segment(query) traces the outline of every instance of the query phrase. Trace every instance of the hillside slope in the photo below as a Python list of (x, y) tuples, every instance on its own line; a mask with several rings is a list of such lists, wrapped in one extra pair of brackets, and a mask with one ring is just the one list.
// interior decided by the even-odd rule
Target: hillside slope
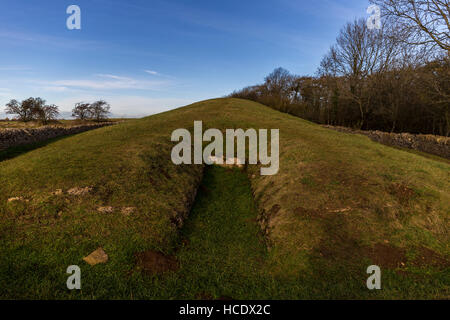
[[(246, 170), (259, 214), (258, 222), (263, 232), (268, 252), (262, 267), (261, 287), (272, 287), (242, 298), (256, 298), (443, 298), (449, 296), (449, 258), (450, 166), (448, 162), (431, 159), (376, 143), (365, 137), (331, 131), (304, 120), (281, 113), (256, 103), (238, 99), (215, 99), (201, 102), (164, 113), (63, 139), (10, 160), (0, 162), (0, 278), (1, 296), (9, 298), (129, 298), (162, 297), (156, 290), (157, 286), (135, 268), (135, 253), (149, 249), (173, 254), (180, 243), (179, 231), (187, 217), (203, 173), (203, 165), (173, 165), (170, 159), (171, 132), (178, 128), (193, 129), (194, 120), (202, 120), (204, 128), (280, 128), (280, 170), (276, 176), (260, 176), (258, 166), (249, 166)], [(365, 287), (366, 269), (371, 264), (379, 264), (383, 271), (384, 290), (370, 293)], [(74, 263), (82, 267), (84, 288), (81, 293), (67, 291), (65, 269)], [(107, 264), (91, 267), (80, 260), (100, 245), (110, 257)], [(164, 281), (164, 277), (157, 277), (151, 281)]]

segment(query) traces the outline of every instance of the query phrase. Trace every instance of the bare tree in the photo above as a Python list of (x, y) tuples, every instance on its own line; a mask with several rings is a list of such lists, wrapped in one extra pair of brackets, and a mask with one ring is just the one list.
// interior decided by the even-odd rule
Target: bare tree
[(91, 116), (95, 121), (99, 122), (103, 120), (107, 119), (107, 116), (110, 112), (110, 106), (107, 102), (103, 100), (98, 100), (100, 101), (96, 101), (91, 104), (90, 105), (89, 109)]
[[(370, 30), (364, 19), (357, 20), (344, 26), (333, 45), (322, 61), (316, 77), (306, 77), (291, 75), (287, 70), (277, 69), (268, 76), (263, 84), (249, 87), (234, 93), (232, 96), (254, 100), (279, 110), (320, 123), (363, 128), (369, 130), (378, 130), (396, 132), (427, 133), (450, 136), (450, 53), (440, 50), (437, 44), (429, 47), (428, 42), (411, 42), (414, 26), (412, 22), (403, 22), (404, 29), (399, 28), (401, 19), (395, 15), (383, 20), (381, 30)], [(442, 18), (445, 24), (438, 28), (442, 38), (447, 33), (448, 1), (374, 1), (378, 3), (383, 2), (417, 6), (422, 5), (424, 10), (431, 10), (437, 15), (443, 13)], [(438, 10), (436, 6), (441, 6), (442, 10)]]
[(6, 114), (14, 114), (18, 115), (17, 119), (23, 121), (28, 121), (32, 119), (32, 111), (22, 107), (22, 104), (17, 101), (18, 100), (12, 99), (11, 101), (6, 104), (6, 108), (5, 110)]
[(17, 114), (19, 120), (24, 121), (30, 121), (34, 119), (38, 116), (45, 104), (45, 100), (38, 98), (33, 98), (31, 97), (25, 100), (20, 103), (16, 100), (11, 100), (6, 106), (6, 114)]
[(45, 124), (52, 120), (56, 120), (59, 114), (58, 106), (54, 105), (44, 105), (44, 106), (36, 111), (37, 115), (37, 118)]
[(291, 74), (285, 69), (279, 67), (266, 77), (264, 85), (266, 92), (264, 96), (268, 103), (276, 107), (282, 111), (287, 111), (287, 107), (289, 104), (289, 96), (291, 89), (293, 78)]
[(332, 46), (329, 52), (322, 61), (318, 72), (319, 76), (330, 78), (343, 77), (346, 83), (339, 83), (338, 86), (348, 85), (348, 90), (341, 90), (342, 94), (346, 94), (349, 99), (356, 103), (360, 113), (360, 122), (359, 127), (363, 126), (370, 105), (371, 91), (368, 86), (369, 82), (365, 81), (370, 75), (387, 70), (396, 56), (396, 41), (387, 34), (388, 25), (384, 25), (381, 30), (369, 30), (364, 19), (360, 19), (345, 25), (336, 40), (336, 44)]
[(80, 103), (76, 103), (74, 108), (72, 111), (72, 116), (77, 118), (81, 120), (85, 120), (90, 118), (91, 116), (91, 112), (90, 105), (89, 103), (79, 102)]
[(402, 38), (410, 44), (419, 45), (427, 45), (438, 46), (450, 53), (450, 4), (448, 0), (369, 0), (374, 4), (379, 5), (385, 18), (392, 19), (394, 23), (398, 26), (398, 32), (402, 34)]

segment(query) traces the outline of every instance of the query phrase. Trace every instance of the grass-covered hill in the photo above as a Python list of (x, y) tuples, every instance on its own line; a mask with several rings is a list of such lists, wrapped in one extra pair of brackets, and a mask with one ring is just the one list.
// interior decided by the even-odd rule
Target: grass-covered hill
[[(450, 163), (437, 157), (430, 158), (372, 142), (367, 137), (336, 132), (247, 100), (216, 98), (139, 120), (135, 120), (65, 138), (0, 163), (0, 298), (139, 299), (181, 298), (288, 299), (321, 298), (448, 298), (450, 281), (449, 257)], [(280, 128), (280, 170), (276, 176), (260, 176), (258, 167), (250, 165), (243, 171), (197, 165), (175, 165), (170, 161), (172, 131), (178, 128), (193, 129), (194, 120), (202, 120), (204, 128)], [(382, 290), (369, 291), (366, 287), (366, 268), (372, 264), (380, 265), (382, 272)], [(66, 287), (68, 265), (80, 265), (82, 272), (82, 290), (69, 291)], [(107, 263), (90, 266), (81, 259), (101, 246), (109, 257)], [(160, 273), (161, 264), (166, 264), (168, 272)], [(162, 257), (168, 258), (155, 267), (155, 261)]]

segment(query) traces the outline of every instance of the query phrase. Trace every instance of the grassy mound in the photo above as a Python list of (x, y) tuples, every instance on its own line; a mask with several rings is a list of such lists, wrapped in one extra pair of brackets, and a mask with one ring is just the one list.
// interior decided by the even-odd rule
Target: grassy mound
[[(171, 144), (170, 137), (171, 131), (164, 118), (156, 116), (149, 119), (131, 121), (112, 127), (103, 128), (62, 139), (12, 159), (0, 162), (0, 178), (2, 182), (0, 196), (0, 257), (0, 284), (3, 297), (48, 298), (67, 296), (65, 268), (73, 264), (82, 266), (82, 272), (89, 270), (81, 259), (101, 245), (110, 258), (107, 268), (99, 273), (108, 274), (95, 281), (114, 282), (134, 267), (134, 252), (150, 248), (166, 251), (173, 247), (178, 231), (192, 204), (202, 176), (202, 166), (175, 166), (170, 160)], [(109, 290), (100, 285), (88, 293), (91, 298), (106, 298), (110, 296)]]
[[(171, 276), (145, 276), (135, 267), (135, 254), (149, 249), (172, 255), (180, 244), (179, 230), (183, 225), (201, 179), (203, 166), (175, 166), (170, 162), (171, 132), (178, 128), (193, 129), (193, 120), (203, 120), (203, 128), (280, 128), (280, 171), (275, 176), (260, 176), (258, 166), (248, 166), (247, 173), (258, 213), (258, 220), (269, 249), (261, 266), (261, 288), (269, 285), (270, 289), (253, 290), (247, 297), (270, 298), (443, 298), (449, 296), (449, 258), (450, 166), (447, 162), (392, 148), (371, 141), (366, 137), (332, 131), (250, 101), (235, 99), (216, 99), (202, 102), (154, 116), (88, 132), (56, 141), (41, 148), (0, 163), (0, 257), (0, 287), (4, 288), (1, 297), (14, 298), (104, 298), (167, 297), (168, 289), (143, 295), (143, 288), (157, 281), (162, 288), (170, 283)], [(382, 291), (373, 292), (365, 289), (366, 267), (376, 263), (383, 269)], [(66, 267), (77, 263), (82, 269), (83, 292), (69, 292), (66, 288)], [(80, 260), (100, 245), (110, 257), (108, 263), (91, 267)], [(214, 297), (223, 291), (209, 289)], [(204, 206), (203, 213), (211, 216), (208, 206)], [(175, 292), (171, 297), (184, 296)]]

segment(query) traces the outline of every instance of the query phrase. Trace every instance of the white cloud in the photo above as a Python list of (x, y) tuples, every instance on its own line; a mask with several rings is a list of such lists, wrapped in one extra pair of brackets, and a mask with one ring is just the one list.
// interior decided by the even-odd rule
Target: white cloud
[(128, 81), (133, 80), (132, 78), (120, 76), (109, 74), (97, 74), (94, 76), (100, 77), (112, 79), (117, 80)]
[(158, 72), (153, 70), (145, 70), (143, 71), (151, 75), (170, 79), (176, 79), (172, 76), (171, 76), (164, 74)]
[(103, 90), (135, 89), (148, 90), (160, 90), (171, 84), (167, 81), (143, 80), (109, 74), (96, 74), (95, 76), (102, 79), (69, 79), (50, 81), (33, 81), (41, 84), (45, 88), (50, 89), (53, 91), (62, 91), (72, 89)]

